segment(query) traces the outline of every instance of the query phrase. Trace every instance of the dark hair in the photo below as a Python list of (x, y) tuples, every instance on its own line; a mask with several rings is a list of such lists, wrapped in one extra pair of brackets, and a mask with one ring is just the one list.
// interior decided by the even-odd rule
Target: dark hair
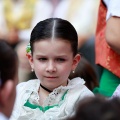
[(69, 120), (120, 120), (120, 108), (119, 110), (120, 104), (120, 99), (118, 98), (109, 99), (109, 100), (101, 96), (102, 97), (98, 96), (95, 96), (97, 97), (92, 97), (88, 98), (90, 97), (84, 99), (79, 103), (75, 113), (73, 117), (66, 119)]
[(94, 88), (99, 86), (98, 79), (97, 81), (97, 76), (94, 69), (89, 62), (90, 61), (88, 61), (83, 57), (81, 57), (80, 62), (79, 61), (78, 65), (75, 70), (75, 73), (72, 73), (72, 71), (69, 77), (71, 79), (72, 79), (76, 77), (80, 77), (84, 79), (85, 81), (85, 85), (92, 91)]
[(17, 55), (16, 53), (10, 45), (6, 42), (4, 41), (6, 40), (0, 40), (0, 78), (1, 82), (0, 80), (1, 84), (0, 87), (4, 86), (5, 82), (9, 79), (13, 80), (15, 76), (15, 74), (17, 71), (17, 66), (18, 64), (17, 59)]
[(31, 51), (33, 55), (34, 47), (33, 49), (33, 44), (35, 41), (39, 41), (45, 39), (52, 38), (54, 35), (54, 38), (61, 38), (70, 42), (72, 49), (74, 57), (77, 53), (78, 41), (78, 36), (76, 31), (72, 24), (66, 20), (65, 20), (58, 18), (51, 18), (41, 21), (38, 23), (37, 24), (33, 29), (31, 33), (30, 41)]

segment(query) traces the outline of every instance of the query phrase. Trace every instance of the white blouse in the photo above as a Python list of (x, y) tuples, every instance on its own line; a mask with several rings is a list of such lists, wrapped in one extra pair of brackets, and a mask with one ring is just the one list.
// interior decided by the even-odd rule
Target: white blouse
[(106, 5), (108, 10), (107, 13), (106, 20), (107, 20), (112, 16), (116, 16), (120, 17), (120, 0), (103, 0)]
[(4, 114), (0, 112), (0, 120), (9, 120)]
[[(94, 95), (84, 84), (85, 84), (85, 81), (82, 79), (78, 77), (68, 81), (68, 85), (66, 86), (61, 86), (53, 90), (46, 99), (43, 106), (40, 106), (38, 101), (39, 101), (40, 97), (39, 99), (38, 91), (40, 84), (40, 80), (31, 80), (27, 82), (20, 83), (17, 87), (17, 97), (12, 115), (10, 119), (11, 120), (64, 120), (73, 113), (75, 108), (76, 108), (76, 103), (81, 100), (85, 97), (91, 96), (95, 96)], [(33, 106), (34, 106), (33, 108), (27, 107), (26, 102), (28, 101)]]

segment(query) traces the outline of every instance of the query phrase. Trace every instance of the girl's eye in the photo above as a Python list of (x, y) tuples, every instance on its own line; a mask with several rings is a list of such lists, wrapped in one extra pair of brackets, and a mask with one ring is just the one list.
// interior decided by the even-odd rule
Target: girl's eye
[(66, 60), (63, 58), (57, 58), (56, 60), (59, 62), (64, 62)]
[(46, 61), (48, 59), (46, 58), (39, 58), (39, 61)]

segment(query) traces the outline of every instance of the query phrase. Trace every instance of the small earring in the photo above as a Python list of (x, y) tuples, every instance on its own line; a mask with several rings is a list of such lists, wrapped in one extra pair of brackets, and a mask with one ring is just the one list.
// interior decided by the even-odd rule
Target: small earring
[(75, 70), (73, 70), (72, 72), (74, 75), (75, 71)]
[(34, 70), (32, 67), (31, 71), (33, 72)]

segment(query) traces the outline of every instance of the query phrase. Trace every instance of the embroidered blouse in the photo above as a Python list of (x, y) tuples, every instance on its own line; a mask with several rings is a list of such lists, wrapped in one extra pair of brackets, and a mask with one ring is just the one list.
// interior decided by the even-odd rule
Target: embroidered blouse
[(43, 106), (40, 106), (39, 103), (39, 99), (38, 91), (40, 84), (40, 80), (36, 79), (37, 80), (30, 80), (26, 82), (20, 83), (17, 87), (17, 96), (13, 112), (11, 117), (10, 120), (64, 120), (73, 113), (76, 106), (76, 103), (85, 97), (92, 96), (94, 96), (92, 92), (84, 85), (85, 81), (82, 79), (78, 77), (71, 80), (68, 80), (68, 85), (66, 86), (61, 86), (57, 88), (54, 89), (53, 92), (51, 92), (44, 102)]

